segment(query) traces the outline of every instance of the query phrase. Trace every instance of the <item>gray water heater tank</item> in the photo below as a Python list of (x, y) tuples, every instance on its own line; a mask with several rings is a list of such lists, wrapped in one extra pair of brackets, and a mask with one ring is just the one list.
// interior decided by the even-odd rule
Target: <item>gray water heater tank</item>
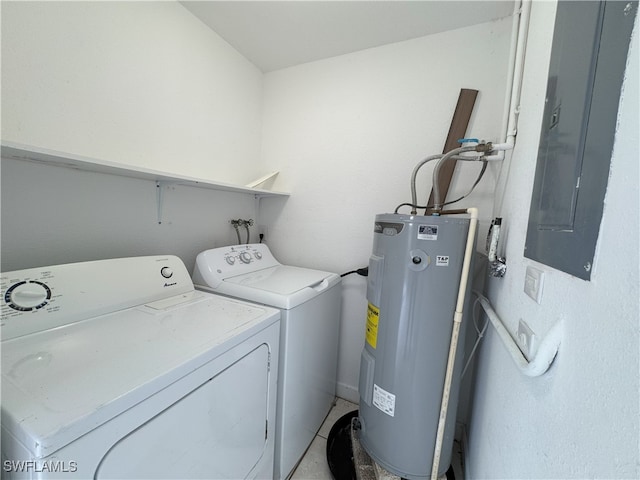
[[(373, 251), (370, 258), (367, 291), (368, 306), (364, 349), (362, 353), (359, 386), (360, 442), (373, 460), (393, 474), (412, 480), (430, 478), (454, 315), (470, 220), (459, 216), (417, 216), (394, 214), (379, 214), (375, 219)], [(465, 332), (468, 321), (465, 317), (461, 327), (438, 475), (444, 475), (450, 465)], [(468, 313), (470, 285), (468, 286), (464, 310)]]

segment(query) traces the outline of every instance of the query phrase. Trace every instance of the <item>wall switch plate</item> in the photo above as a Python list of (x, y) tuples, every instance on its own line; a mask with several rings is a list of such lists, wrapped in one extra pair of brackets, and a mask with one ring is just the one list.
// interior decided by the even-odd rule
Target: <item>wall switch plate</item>
[(520, 318), (517, 334), (518, 339), (522, 350), (527, 359), (531, 359), (535, 352), (536, 342), (536, 337), (534, 333), (528, 325)]
[(531, 266), (527, 266), (526, 271), (524, 288), (524, 292), (531, 298), (539, 304), (541, 304), (543, 282), (544, 278), (544, 272)]

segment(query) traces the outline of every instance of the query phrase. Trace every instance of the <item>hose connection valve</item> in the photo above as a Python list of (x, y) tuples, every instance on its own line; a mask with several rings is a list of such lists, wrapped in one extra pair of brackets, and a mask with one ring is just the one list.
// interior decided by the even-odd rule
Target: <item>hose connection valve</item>
[(471, 147), (475, 145), (475, 152), (485, 153), (489, 152), (493, 150), (493, 144), (490, 142), (481, 141), (476, 138), (463, 138), (456, 141), (461, 144), (462, 147)]
[(493, 144), (490, 142), (483, 143), (479, 143), (476, 147), (475, 151), (478, 152), (484, 153), (491, 152), (493, 149)]

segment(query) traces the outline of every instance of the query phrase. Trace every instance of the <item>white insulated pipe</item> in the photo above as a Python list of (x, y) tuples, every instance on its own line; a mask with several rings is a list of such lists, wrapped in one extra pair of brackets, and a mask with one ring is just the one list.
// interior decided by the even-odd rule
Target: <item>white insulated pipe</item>
[(513, 96), (513, 90), (516, 60), (518, 52), (518, 34), (520, 30), (520, 23), (522, 7), (522, 1), (514, 2), (514, 9), (512, 15), (512, 23), (510, 43), (509, 62), (507, 68), (507, 76), (506, 91), (509, 92), (509, 97), (505, 102), (502, 119), (501, 126), (503, 132), (499, 140), (501, 143), (505, 143), (509, 126), (510, 115)]
[(470, 268), (475, 242), (475, 237), (478, 221), (478, 209), (473, 207), (466, 210), (470, 215), (470, 221), (465, 250), (461, 276), (456, 306), (453, 319), (453, 325), (446, 371), (440, 412), (432, 465), (431, 480), (437, 480), (445, 428), (452, 382), (460, 328), (463, 317), (463, 311)]
[(556, 322), (551, 328), (545, 337), (541, 342), (534, 358), (530, 361), (524, 356), (514, 340), (509, 333), (487, 298), (475, 290), (474, 293), (478, 298), (480, 303), (500, 338), (520, 371), (525, 375), (531, 377), (535, 377), (540, 376), (545, 373), (553, 362), (559, 349), (561, 341), (561, 322)]
[(517, 131), (518, 116), (520, 111), (520, 98), (525, 58), (526, 46), (531, 8), (531, 0), (522, 0), (519, 6), (515, 7), (512, 34), (512, 46), (515, 38), (515, 48), (509, 60), (509, 68), (507, 88), (510, 88), (510, 99), (505, 109), (503, 116), (503, 125), (508, 116), (508, 122), (501, 143), (493, 143), (493, 150), (498, 152), (497, 154), (486, 156), (485, 160), (503, 160), (505, 155), (505, 150), (510, 150), (514, 148)]

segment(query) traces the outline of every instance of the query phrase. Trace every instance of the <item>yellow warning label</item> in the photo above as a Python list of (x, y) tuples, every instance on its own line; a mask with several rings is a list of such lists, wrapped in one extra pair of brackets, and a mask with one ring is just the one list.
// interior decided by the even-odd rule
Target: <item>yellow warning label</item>
[(367, 311), (366, 334), (366, 341), (371, 347), (375, 349), (377, 344), (378, 329), (379, 317), (379, 308), (370, 303), (369, 302)]

